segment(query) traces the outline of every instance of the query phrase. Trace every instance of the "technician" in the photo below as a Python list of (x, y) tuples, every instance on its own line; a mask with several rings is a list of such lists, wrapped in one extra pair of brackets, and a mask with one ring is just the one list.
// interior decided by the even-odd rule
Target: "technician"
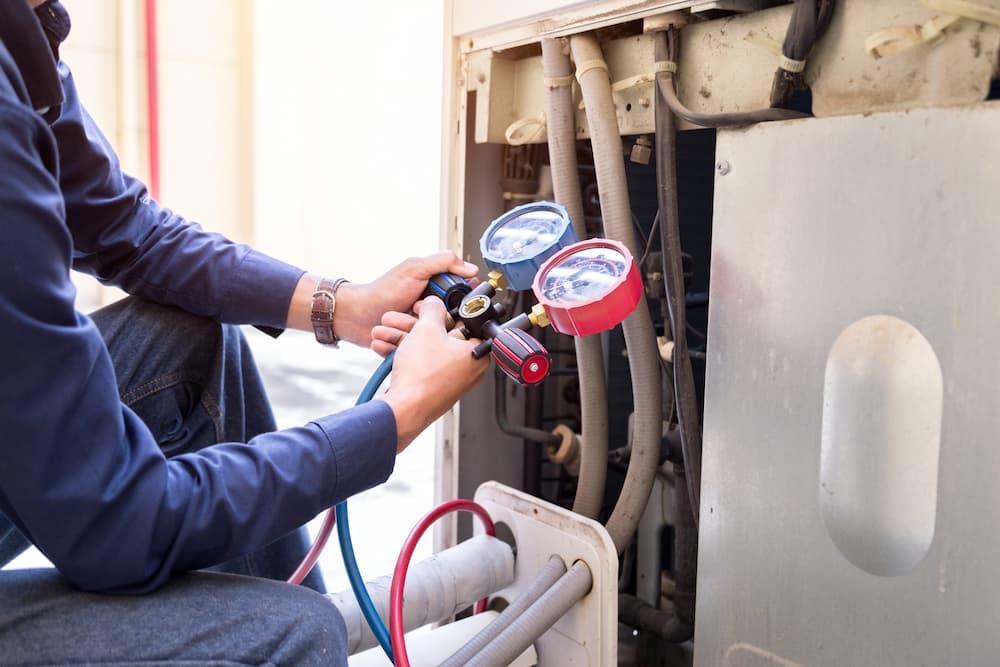
[[(471, 359), (474, 342), (447, 337), (444, 307), (432, 299), (417, 302), (430, 275), (446, 271), (470, 278), (477, 269), (449, 252), (403, 262), (370, 284), (323, 279), (204, 230), (152, 201), (140, 182), (122, 173), (113, 151), (79, 101), (71, 74), (57, 56), (70, 20), (59, 2), (0, 0), (0, 566), (33, 542), (59, 570), (0, 571), (0, 660), (1, 664), (346, 664), (344, 626), (333, 605), (315, 591), (261, 578), (195, 571), (227, 562), (227, 571), (286, 578), (303, 552), (300, 526), (331, 505), (388, 479), (398, 453), (480, 379), (488, 362)], [(383, 399), (277, 432), (259, 376), (236, 324), (312, 330), (321, 343), (349, 342), (386, 352), (398, 346), (392, 381)], [(133, 295), (89, 317), (77, 311), (69, 270), (82, 270)], [(411, 309), (420, 317), (407, 333), (381, 323), (408, 322)]]

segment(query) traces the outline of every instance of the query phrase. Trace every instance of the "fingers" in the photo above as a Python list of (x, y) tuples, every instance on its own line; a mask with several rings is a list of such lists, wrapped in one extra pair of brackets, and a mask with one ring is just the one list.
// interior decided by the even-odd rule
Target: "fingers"
[(430, 323), (439, 325), (443, 330), (446, 326), (448, 316), (447, 311), (442, 301), (435, 297), (428, 297), (414, 304), (414, 310), (418, 315), (420, 323)]
[(389, 311), (382, 316), (382, 326), (406, 332), (409, 332), (417, 321), (417, 318), (411, 315), (394, 311)]
[(465, 278), (474, 278), (478, 272), (478, 267), (474, 264), (463, 260), (451, 251), (443, 251), (432, 255), (409, 260), (414, 263), (413, 269), (418, 273), (418, 277), (422, 280), (426, 280), (435, 274), (449, 272)]
[(373, 339), (370, 348), (381, 357), (385, 358), (394, 351), (395, 351), (397, 347), (396, 345), (392, 345), (384, 341)]

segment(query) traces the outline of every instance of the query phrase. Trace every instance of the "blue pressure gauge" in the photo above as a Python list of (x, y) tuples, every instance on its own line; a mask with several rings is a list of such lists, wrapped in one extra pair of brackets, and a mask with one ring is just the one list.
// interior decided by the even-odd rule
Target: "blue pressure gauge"
[(493, 221), (480, 239), (481, 253), (486, 264), (490, 269), (501, 272), (507, 279), (511, 289), (520, 291), (531, 289), (535, 275), (545, 260), (563, 248), (577, 241), (568, 213), (563, 206), (550, 202), (536, 202), (523, 205), (513, 209)]

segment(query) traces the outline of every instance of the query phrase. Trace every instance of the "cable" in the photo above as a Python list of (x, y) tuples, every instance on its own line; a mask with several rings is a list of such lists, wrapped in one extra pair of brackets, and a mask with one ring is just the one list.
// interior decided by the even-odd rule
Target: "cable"
[(831, 22), (835, 7), (835, 0), (796, 0), (782, 47), (782, 64), (776, 69), (770, 94), (770, 106), (774, 108), (788, 107), (791, 103), (794, 92), (806, 88), (803, 74), (807, 58), (815, 45), (827, 30)]
[(657, 234), (660, 222), (660, 213), (657, 209), (650, 232), (649, 238), (642, 256), (639, 261), (639, 266), (641, 267), (645, 266), (646, 261), (650, 254), (653, 247), (653, 242)]
[[(657, 75), (656, 85), (671, 111), (679, 117), (695, 125), (713, 128), (748, 125), (763, 122), (785, 120), (810, 117), (810, 115), (782, 108), (769, 108), (742, 112), (702, 113), (691, 111), (678, 98), (675, 87), (675, 75), (669, 71)], [(658, 32), (655, 37), (656, 43), (666, 40), (668, 55), (667, 61), (675, 63), (678, 51), (678, 32), (676, 28), (671, 28), (664, 32)]]
[[(685, 291), (679, 225), (676, 152), (676, 130), (672, 106), (664, 93), (673, 91), (673, 75), (667, 71), (656, 75), (658, 87), (654, 105), (656, 134), (655, 143), (658, 186), (657, 193), (661, 221), (660, 234), (666, 301), (668, 305), (668, 317), (674, 341), (673, 373), (675, 400), (689, 500), (696, 530), (699, 520), (702, 455), (702, 443), (698, 409), (698, 398), (688, 351)], [(672, 28), (665, 33), (656, 33), (654, 44), (654, 58), (658, 61), (675, 59), (677, 46), (676, 29)]]
[[(403, 613), (403, 594), (405, 587), (405, 581), (411, 558), (418, 542), (429, 527), (440, 518), (452, 512), (465, 510), (474, 513), (483, 523), (486, 534), (495, 537), (495, 527), (491, 518), (482, 506), (470, 500), (458, 499), (445, 502), (427, 513), (412, 530), (404, 542), (394, 570), (390, 593), (389, 623), (392, 652), (395, 656), (394, 662), (397, 667), (410, 667), (405, 644)], [(476, 614), (485, 610), (486, 599), (477, 602)]]

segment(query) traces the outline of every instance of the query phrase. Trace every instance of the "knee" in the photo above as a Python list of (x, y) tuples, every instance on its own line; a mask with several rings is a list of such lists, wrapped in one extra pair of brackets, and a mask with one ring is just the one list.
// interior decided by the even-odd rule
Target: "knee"
[(281, 605), (285, 611), (285, 617), (290, 623), (284, 644), (277, 652), (275, 663), (280, 664), (317, 665), (347, 665), (347, 635), (345, 623), (338, 610), (325, 596), (303, 587), (279, 584), (285, 589), (282, 593)]

